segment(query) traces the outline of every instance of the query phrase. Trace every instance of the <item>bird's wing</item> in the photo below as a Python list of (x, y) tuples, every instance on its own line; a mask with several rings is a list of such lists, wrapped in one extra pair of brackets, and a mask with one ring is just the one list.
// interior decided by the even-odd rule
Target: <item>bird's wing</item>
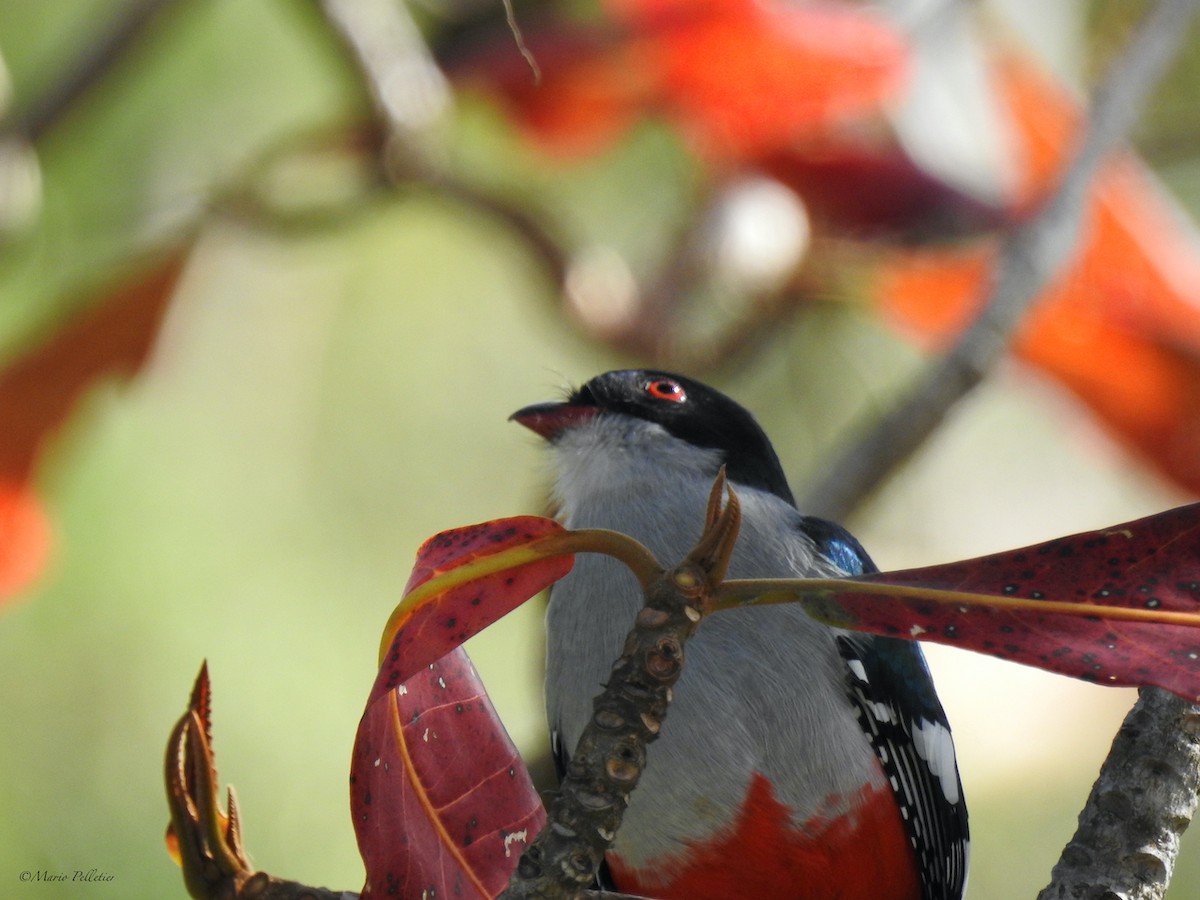
[[(859, 718), (897, 798), (906, 830), (917, 856), (925, 900), (960, 900), (965, 886), (969, 847), (968, 821), (950, 728), (920, 648), (914, 643), (897, 639), (845, 632), (836, 639), (847, 668), (847, 686)], [(815, 517), (802, 517), (800, 527), (824, 557), (851, 576), (879, 571), (856, 539), (841, 526)]]

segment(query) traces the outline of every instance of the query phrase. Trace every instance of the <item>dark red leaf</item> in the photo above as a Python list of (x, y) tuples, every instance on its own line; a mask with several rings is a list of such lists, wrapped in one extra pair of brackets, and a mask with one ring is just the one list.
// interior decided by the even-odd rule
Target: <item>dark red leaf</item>
[[(1139, 520), (963, 562), (854, 578), (885, 591), (856, 592), (850, 583), (824, 597), (843, 625), (858, 630), (961, 647), (1083, 679), (1111, 685), (1164, 687), (1193, 702), (1200, 701), (1200, 504), (1192, 504)], [(903, 593), (885, 593), (892, 586), (911, 589)]]
[(362, 900), (378, 897), (493, 897), (502, 890), (525, 847), (543, 826), (546, 815), (521, 759), (505, 733), (464, 651), (459, 647), (368, 707), (356, 737), (351, 772), (351, 809), (359, 847), (368, 872)]
[(864, 134), (832, 135), (789, 146), (766, 154), (758, 161), (761, 169), (798, 193), (818, 227), (860, 238), (876, 238), (922, 243), (977, 234), (1004, 223), (1005, 212), (971, 196), (918, 165), (894, 139), (877, 129)]
[[(367, 706), (428, 664), (435, 661), (566, 574), (573, 565), (573, 557), (562, 553), (540, 554), (535, 545), (540, 539), (564, 533), (561, 525), (551, 519), (527, 516), (497, 520), (442, 532), (421, 546), (406, 591), (406, 598), (394, 612), (385, 629), (380, 669)], [(481, 576), (463, 566), (491, 558), (497, 569)], [(463, 578), (443, 577), (427, 596), (417, 589), (437, 577), (461, 569)]]
[(492, 897), (504, 887), (524, 847), (544, 824), (545, 814), (530, 780), (460, 643), (571, 570), (574, 552), (602, 552), (625, 561), (643, 583), (661, 568), (645, 548), (631, 539), (605, 531), (568, 532), (552, 519), (519, 516), (446, 531), (421, 546), (405, 596), (385, 627), (380, 669), (357, 734), (352, 770), (352, 809), (357, 836), (368, 874), (363, 896)]

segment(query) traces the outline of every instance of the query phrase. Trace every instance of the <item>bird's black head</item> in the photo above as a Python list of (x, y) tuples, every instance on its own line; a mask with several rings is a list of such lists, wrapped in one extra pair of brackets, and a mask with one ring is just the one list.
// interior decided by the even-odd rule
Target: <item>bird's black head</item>
[(596, 376), (570, 395), (566, 402), (535, 405), (518, 411), (511, 417), (551, 441), (566, 431), (597, 415), (608, 413), (624, 414), (657, 424), (674, 436), (695, 446), (719, 451), (723, 456), (728, 476), (735, 482), (768, 491), (790, 502), (794, 502), (779, 460), (765, 433), (750, 413), (731, 398), (702, 383), (680, 375), (656, 370), (616, 370)]

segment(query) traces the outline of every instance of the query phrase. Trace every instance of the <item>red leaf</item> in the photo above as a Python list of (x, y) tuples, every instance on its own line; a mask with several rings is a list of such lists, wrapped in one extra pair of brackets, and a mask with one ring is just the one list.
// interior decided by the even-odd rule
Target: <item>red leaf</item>
[(81, 392), (99, 377), (114, 373), (127, 374), (136, 371), (147, 358), (168, 300), (180, 275), (186, 255), (179, 252), (149, 271), (141, 271), (74, 318), (41, 345), (0, 371), (0, 475), (22, 480), (29, 476), (42, 441), (65, 419)]
[(920, 167), (891, 136), (873, 131), (866, 134), (855, 133), (810, 141), (765, 155), (758, 163), (762, 170), (799, 193), (816, 224), (856, 238), (881, 238), (894, 241), (926, 243), (940, 239), (958, 239), (998, 227), (1005, 219), (1003, 211), (971, 196)]
[[(1164, 687), (1193, 702), (1200, 701), (1200, 504), (1193, 504), (1124, 524), (962, 562), (866, 576), (852, 581), (874, 585), (870, 591), (858, 591), (845, 582), (813, 604), (847, 627), (874, 633), (957, 646), (1106, 685)], [(889, 593), (891, 586), (907, 590)]]
[[(406, 595), (433, 578), (469, 563), (514, 547), (525, 545), (545, 535), (560, 533), (564, 530), (556, 520), (534, 516), (515, 516), (448, 530), (431, 537), (418, 549), (416, 561), (405, 590)], [(570, 569), (569, 561), (564, 573)]]
[(38, 346), (0, 371), (0, 601), (28, 587), (44, 567), (50, 553), (50, 533), (46, 518), (29, 485), (42, 447), (72, 410), (80, 395), (96, 380), (109, 374), (129, 374), (141, 367), (147, 357), (187, 256), (183, 247), (163, 262), (121, 283)]
[(404, 597), (385, 628), (380, 668), (357, 734), (351, 777), (353, 819), (368, 874), (363, 896), (445, 896), (492, 897), (504, 887), (525, 845), (543, 825), (545, 813), (524, 767), (460, 644), (568, 572), (574, 557), (553, 542), (566, 532), (555, 520), (526, 516), (492, 521), (439, 533), (421, 546)]
[[(537, 540), (564, 533), (561, 525), (551, 519), (524, 516), (502, 519), (442, 532), (425, 542), (420, 549), (406, 591), (406, 600), (393, 614), (385, 629), (380, 670), (368, 701), (368, 709), (375, 699), (403, 682), (426, 665), (437, 660), (566, 574), (573, 566), (573, 557), (559, 553), (547, 558), (536, 551)], [(451, 580), (428, 597), (417, 596), (419, 604), (412, 603), (416, 589), (431, 579), (492, 556), (502, 565), (482, 576)], [(501, 553), (529, 549), (529, 553)]]
[(456, 649), (368, 707), (357, 733), (351, 771), (351, 806), (356, 835), (368, 874), (361, 897), (493, 897), (503, 889), (523, 850), (545, 823), (545, 812), (520, 757), (506, 735), (463, 649)]

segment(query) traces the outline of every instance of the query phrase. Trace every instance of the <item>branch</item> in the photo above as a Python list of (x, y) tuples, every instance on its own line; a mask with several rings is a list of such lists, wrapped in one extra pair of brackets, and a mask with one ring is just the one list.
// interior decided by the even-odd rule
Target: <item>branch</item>
[(1052, 871), (1052, 881), (1039, 895), (1039, 900), (1102, 900), (1118, 896), (1127, 900), (1161, 900), (1169, 885), (1181, 837), (1196, 810), (1200, 779), (1200, 709), (1163, 690), (1146, 689), (1125, 719), (1079, 819), (1079, 828)]
[(738, 533), (741, 509), (731, 489), (728, 503), (722, 511), (718, 504), (725, 487), (723, 473), (713, 487), (704, 535), (686, 560), (651, 583), (645, 590), (646, 600), (602, 694), (595, 699), (593, 718), (583, 732), (542, 831), (524, 853), (501, 900), (570, 900), (590, 885), (619, 828), (631, 794), (645, 766), (647, 745), (657, 738), (670, 701), (671, 691), (682, 671), (685, 644), (699, 625), (711, 594), (724, 575)]
[(1003, 242), (991, 289), (982, 312), (960, 338), (956, 346), (924, 375), (910, 393), (866, 434), (821, 473), (800, 508), (837, 520), (845, 517), (862, 498), (879, 486), (892, 471), (923, 444), (955, 403), (979, 384), (1004, 355), (1014, 331), (1043, 288), (1068, 259), (1074, 247), (1089, 184), (1109, 153), (1122, 142), (1155, 84), (1182, 43), (1197, 0), (1162, 0), (1148, 13), (1094, 95), (1088, 126), (1076, 156), (1061, 179), (1058, 189), (1037, 216), (1012, 228)]

